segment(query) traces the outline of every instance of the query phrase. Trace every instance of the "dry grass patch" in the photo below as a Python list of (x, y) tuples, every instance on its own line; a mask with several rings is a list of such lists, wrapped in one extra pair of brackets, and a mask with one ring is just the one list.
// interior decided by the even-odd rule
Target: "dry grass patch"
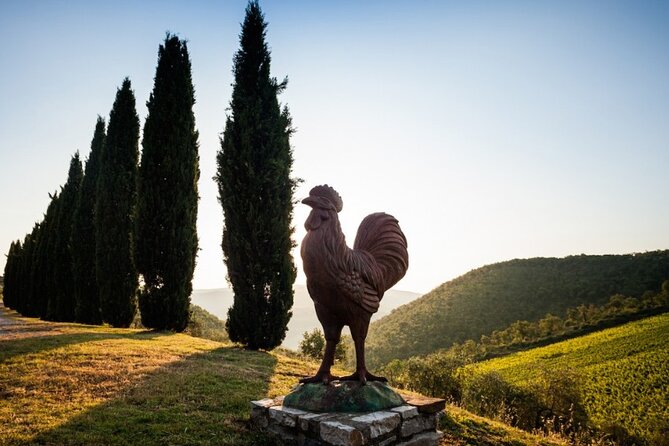
[(548, 438), (540, 435), (535, 435), (486, 418), (480, 417), (456, 406), (448, 405), (446, 409), (446, 414), (439, 427), (445, 434), (441, 444), (445, 446), (551, 446), (567, 446), (567, 442), (557, 437)]
[(53, 324), (4, 312), (0, 326), (0, 420), (0, 445), (29, 444), (220, 444), (240, 445), (262, 443), (268, 440), (250, 433), (247, 426), (249, 401), (285, 393), (297, 383), (297, 378), (309, 374), (315, 365), (277, 354), (246, 351), (231, 345), (179, 334), (68, 324)]

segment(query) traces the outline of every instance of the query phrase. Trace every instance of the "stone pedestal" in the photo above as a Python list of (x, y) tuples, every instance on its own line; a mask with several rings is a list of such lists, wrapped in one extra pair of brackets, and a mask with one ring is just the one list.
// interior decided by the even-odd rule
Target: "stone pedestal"
[(289, 445), (310, 446), (360, 446), (364, 445), (377, 446), (437, 446), (442, 435), (437, 429), (439, 419), (443, 414), (445, 404), (444, 400), (429, 398), (416, 398), (408, 397), (406, 404), (385, 410), (363, 413), (327, 412), (323, 413), (311, 412), (283, 406), (283, 396), (275, 399), (267, 399), (251, 402), (251, 423), (253, 428), (269, 434)]

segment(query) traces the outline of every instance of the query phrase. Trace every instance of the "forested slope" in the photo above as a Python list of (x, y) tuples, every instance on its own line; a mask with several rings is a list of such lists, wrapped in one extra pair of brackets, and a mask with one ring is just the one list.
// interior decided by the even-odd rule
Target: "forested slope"
[(367, 342), (367, 360), (373, 366), (379, 366), (393, 359), (426, 354), (468, 339), (479, 340), (480, 336), (505, 327), (518, 320), (536, 321), (548, 313), (563, 316), (567, 309), (583, 304), (604, 305), (614, 293), (637, 297), (648, 291), (658, 291), (663, 281), (669, 278), (669, 250), (639, 254), (594, 256), (582, 255), (563, 258), (538, 258), (509, 261), (482, 267), (443, 284), (424, 296), (394, 311), (389, 315), (372, 324)]

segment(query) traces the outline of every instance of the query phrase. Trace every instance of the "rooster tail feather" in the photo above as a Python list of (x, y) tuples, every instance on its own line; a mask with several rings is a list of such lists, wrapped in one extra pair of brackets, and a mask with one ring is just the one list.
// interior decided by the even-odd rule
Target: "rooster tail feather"
[(360, 224), (354, 244), (354, 250), (364, 250), (371, 254), (375, 259), (380, 270), (380, 274), (384, 292), (398, 282), (405, 274), (408, 268), (408, 260), (407, 241), (396, 219), (391, 215), (384, 213), (375, 213), (366, 217)]

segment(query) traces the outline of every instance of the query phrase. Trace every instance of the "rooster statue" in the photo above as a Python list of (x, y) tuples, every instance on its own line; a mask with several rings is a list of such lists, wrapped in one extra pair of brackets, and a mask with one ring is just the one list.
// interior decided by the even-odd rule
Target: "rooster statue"
[[(375, 213), (368, 216), (361, 222), (352, 250), (347, 245), (337, 216), (343, 207), (343, 202), (339, 194), (330, 185), (315, 186), (302, 202), (313, 208), (305, 223), (307, 234), (302, 242), (301, 253), (308, 291), (314, 303), (317, 316), (323, 327), (326, 343), (324, 355), (319, 369), (315, 376), (301, 379), (301, 383), (329, 383), (334, 380), (359, 380), (363, 385), (368, 381), (387, 381), (382, 377), (372, 375), (366, 368), (364, 347), (371, 317), (378, 309), (384, 293), (404, 276), (408, 267), (407, 241), (395, 218), (385, 213)], [(336, 346), (340, 339), (342, 328), (348, 325), (355, 345), (356, 357), (356, 373), (339, 379), (331, 374)]]

